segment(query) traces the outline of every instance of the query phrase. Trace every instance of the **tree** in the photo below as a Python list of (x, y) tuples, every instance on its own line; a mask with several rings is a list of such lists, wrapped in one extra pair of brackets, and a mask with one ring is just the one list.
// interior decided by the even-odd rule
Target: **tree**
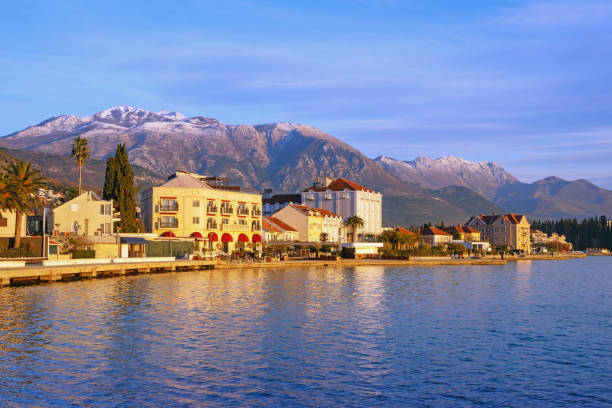
[(6, 175), (8, 174), (0, 173), (0, 210), (11, 210), (13, 206), (12, 204), (13, 200), (12, 192), (14, 188), (12, 180)]
[(356, 234), (359, 229), (363, 227), (365, 223), (363, 219), (357, 215), (356, 215), (349, 217), (345, 222), (345, 226), (350, 227), (352, 231), (352, 242), (354, 243), (356, 239)]
[(79, 169), (79, 177), (78, 192), (80, 196), (82, 189), (82, 168), (84, 165), (85, 161), (90, 159), (90, 153), (87, 140), (86, 138), (76, 137), (72, 145), (72, 149), (71, 156), (74, 158)]
[(324, 232), (322, 232), (319, 237), (319, 240), (323, 242), (327, 242), (329, 238), (328, 234)]
[(134, 175), (129, 159), (125, 144), (119, 144), (116, 149), (115, 156), (107, 158), (107, 163), (103, 193), (103, 198), (107, 200), (113, 200), (116, 207), (119, 211), (121, 220), (119, 226), (123, 232), (137, 232), (137, 223), (134, 196), (135, 196)]
[(7, 174), (4, 179), (7, 184), (8, 197), (7, 202), (8, 202), (7, 209), (14, 211), (16, 216), (15, 231), (15, 240), (14, 247), (19, 249), (21, 242), (21, 234), (22, 220), (24, 213), (32, 208), (40, 206), (40, 200), (37, 194), (37, 190), (43, 186), (43, 179), (40, 171), (27, 162), (18, 162), (10, 165)]

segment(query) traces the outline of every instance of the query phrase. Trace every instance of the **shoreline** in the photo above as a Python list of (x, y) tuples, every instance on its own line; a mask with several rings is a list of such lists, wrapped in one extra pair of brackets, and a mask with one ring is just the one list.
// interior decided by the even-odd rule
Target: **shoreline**
[(0, 268), (0, 287), (11, 286), (20, 286), (34, 284), (75, 281), (79, 280), (143, 274), (176, 272), (218, 269), (222, 270), (241, 269), (326, 267), (385, 266), (402, 266), (406, 267), (417, 266), (472, 266), (505, 265), (509, 262), (514, 262), (538, 260), (567, 260), (577, 258), (583, 258), (587, 256), (569, 255), (563, 256), (543, 256), (509, 257), (493, 259), (484, 258), (476, 259), (459, 259), (421, 258), (409, 260), (356, 259), (324, 260), (299, 260), (268, 262), (253, 262), (238, 263), (212, 260), (208, 261), (180, 260), (166, 261), (107, 263), (72, 265), (38, 266), (31, 265), (17, 268)]

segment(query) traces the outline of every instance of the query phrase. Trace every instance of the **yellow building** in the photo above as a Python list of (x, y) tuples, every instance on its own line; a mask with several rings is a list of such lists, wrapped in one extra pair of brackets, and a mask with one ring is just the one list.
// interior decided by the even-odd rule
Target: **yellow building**
[(323, 214), (317, 209), (295, 204), (290, 204), (273, 214), (273, 218), (277, 219), (293, 227), (298, 233), (298, 240), (304, 242), (318, 242), (323, 231)]
[[(15, 231), (16, 213), (13, 211), (4, 210), (0, 212), (0, 238), (10, 238), (15, 236)], [(26, 215), (24, 214), (22, 215), (21, 234), (22, 237), (26, 236)]]
[(222, 250), (228, 253), (240, 248), (259, 249), (262, 240), (261, 219), (262, 195), (240, 191), (238, 187), (226, 186), (224, 179), (208, 177), (192, 173), (178, 171), (162, 186), (150, 188), (142, 192), (142, 218), (146, 231), (160, 236), (171, 237), (189, 237), (208, 242), (208, 248), (214, 250)]
[(497, 248), (506, 246), (513, 250), (523, 251), (528, 254), (531, 250), (530, 229), (530, 224), (525, 215), (512, 213), (504, 215), (481, 215), (471, 218), (466, 225), (472, 227), (481, 232), (482, 238), (490, 242), (492, 246)]
[(460, 240), (477, 242), (481, 240), (481, 232), (474, 228), (466, 225), (462, 226), (454, 226), (446, 228), (445, 231), (451, 234), (456, 239)]
[(113, 218), (113, 207), (111, 201), (98, 199), (93, 192), (88, 191), (69, 201), (51, 210), (49, 216), (47, 225), (49, 231), (58, 234), (68, 234), (92, 236), (95, 235), (111, 235), (113, 232), (113, 223), (120, 220), (117, 218)]

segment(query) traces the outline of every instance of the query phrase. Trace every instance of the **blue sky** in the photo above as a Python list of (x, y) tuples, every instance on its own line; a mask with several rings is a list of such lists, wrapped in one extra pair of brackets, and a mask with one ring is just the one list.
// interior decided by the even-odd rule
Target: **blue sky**
[(88, 115), (115, 105), (130, 105), (154, 111), (175, 110), (188, 116), (205, 115), (229, 123), (259, 123), (285, 121), (317, 126), (352, 145), (369, 156), (385, 155), (409, 160), (419, 155), (435, 157), (446, 155), (497, 162), (524, 182), (552, 175), (570, 179), (585, 178), (612, 189), (612, 41), (612, 1), (587, 0), (549, 1), (382, 1), (236, 1), (130, 2), (120, 1), (88, 2), (59, 0), (7, 2), (0, 13), (0, 135), (8, 134), (58, 114)]

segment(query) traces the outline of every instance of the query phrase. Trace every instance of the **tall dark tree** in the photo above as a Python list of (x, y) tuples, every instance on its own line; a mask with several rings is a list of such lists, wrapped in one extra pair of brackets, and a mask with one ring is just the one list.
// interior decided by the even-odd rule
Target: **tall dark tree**
[(117, 210), (119, 211), (121, 220), (118, 225), (123, 232), (137, 232), (137, 223), (134, 197), (135, 199), (134, 173), (130, 164), (127, 150), (125, 144), (119, 144), (116, 149), (115, 156), (107, 158), (107, 164), (103, 194), (104, 199), (112, 199)]

